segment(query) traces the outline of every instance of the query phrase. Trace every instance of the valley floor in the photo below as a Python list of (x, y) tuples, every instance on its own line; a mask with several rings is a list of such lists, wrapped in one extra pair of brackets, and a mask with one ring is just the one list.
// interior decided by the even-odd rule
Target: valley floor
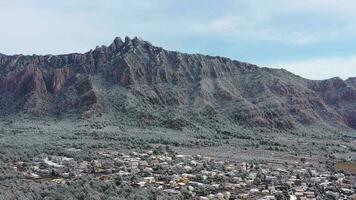
[(336, 136), (329, 134), (319, 135), (315, 133), (305, 134), (301, 132), (279, 133), (254, 133), (253, 131), (239, 134), (220, 134), (193, 132), (188, 130), (176, 131), (167, 129), (151, 128), (144, 129), (116, 126), (97, 126), (87, 122), (78, 122), (74, 126), (73, 122), (33, 121), (29, 120), (13, 121), (8, 119), (0, 121), (0, 199), (146, 199), (345, 199), (350, 198), (355, 191), (356, 183), (355, 163), (356, 159), (355, 143), (356, 133), (341, 133)]

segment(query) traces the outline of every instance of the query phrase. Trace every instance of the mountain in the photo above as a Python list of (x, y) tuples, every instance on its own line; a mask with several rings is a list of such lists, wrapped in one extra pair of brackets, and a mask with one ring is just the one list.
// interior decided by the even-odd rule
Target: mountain
[(101, 46), (82, 54), (76, 53), (64, 55), (15, 55), (9, 56), (0, 54), (0, 110), (2, 117), (26, 114), (35, 117), (71, 118), (75, 120), (104, 120), (123, 125), (145, 127), (162, 127), (179, 130), (188, 129), (199, 129), (228, 130), (234, 127), (258, 127), (264, 130), (286, 130), (301, 127), (321, 126), (342, 129), (356, 129), (356, 78), (351, 78), (345, 81), (339, 78), (318, 81), (305, 79), (282, 69), (262, 68), (258, 66), (221, 57), (206, 56), (198, 54), (188, 54), (164, 50), (136, 37), (132, 39), (126, 37), (124, 41), (117, 37), (110, 46)]

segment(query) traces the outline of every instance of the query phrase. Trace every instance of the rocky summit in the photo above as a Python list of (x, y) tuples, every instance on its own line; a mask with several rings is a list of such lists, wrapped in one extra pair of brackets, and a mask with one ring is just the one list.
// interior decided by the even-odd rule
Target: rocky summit
[(209, 56), (168, 51), (136, 37), (132, 39), (126, 37), (124, 41), (117, 37), (110, 46), (101, 46), (82, 54), (78, 53), (62, 55), (0, 55), (0, 111), (3, 117), (10, 116), (27, 115), (33, 117), (52, 117), (57, 118), (66, 117), (78, 120), (109, 120), (115, 124), (143, 127), (161, 127), (178, 130), (189, 129), (208, 129), (228, 132), (236, 127), (258, 127), (262, 130), (288, 130), (300, 127), (312, 127), (319, 126), (347, 130), (356, 129), (356, 78), (351, 78), (345, 81), (339, 78), (318, 81), (305, 79), (282, 69), (270, 69), (217, 56)]

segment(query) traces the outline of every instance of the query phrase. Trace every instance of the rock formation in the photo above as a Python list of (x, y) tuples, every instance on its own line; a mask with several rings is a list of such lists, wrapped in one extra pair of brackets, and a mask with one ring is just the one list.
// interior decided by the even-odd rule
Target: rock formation
[(3, 116), (24, 112), (37, 116), (57, 116), (62, 115), (77, 116), (81, 118), (100, 117), (104, 116), (118, 123), (141, 126), (158, 126), (176, 129), (200, 127), (221, 129), (221, 124), (248, 127), (261, 127), (271, 130), (292, 129), (299, 125), (307, 126), (320, 125), (346, 129), (356, 129), (356, 78), (351, 78), (345, 81), (339, 78), (318, 81), (308, 80), (281, 69), (270, 69), (221, 57), (206, 56), (198, 54), (188, 54), (164, 50), (138, 38), (125, 38), (124, 42), (120, 38), (116, 38), (110, 46), (101, 46), (81, 55), (77, 53), (57, 56), (49, 55), (44, 56), (0, 55), (0, 110)]

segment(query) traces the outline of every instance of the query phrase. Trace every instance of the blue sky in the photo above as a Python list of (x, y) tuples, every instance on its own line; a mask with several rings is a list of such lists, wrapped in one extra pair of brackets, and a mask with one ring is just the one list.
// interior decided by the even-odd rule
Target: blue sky
[(356, 74), (356, 1), (352, 0), (178, 0), (30, 0), (0, 0), (0, 16), (2, 20), (0, 32), (0, 52), (7, 54), (59, 54), (75, 52), (84, 52), (98, 45), (111, 43), (114, 37), (137, 36), (170, 50), (176, 50), (184, 52), (224, 56), (235, 59), (269, 67), (284, 68), (301, 76), (312, 79), (323, 79), (338, 76), (345, 79)]

